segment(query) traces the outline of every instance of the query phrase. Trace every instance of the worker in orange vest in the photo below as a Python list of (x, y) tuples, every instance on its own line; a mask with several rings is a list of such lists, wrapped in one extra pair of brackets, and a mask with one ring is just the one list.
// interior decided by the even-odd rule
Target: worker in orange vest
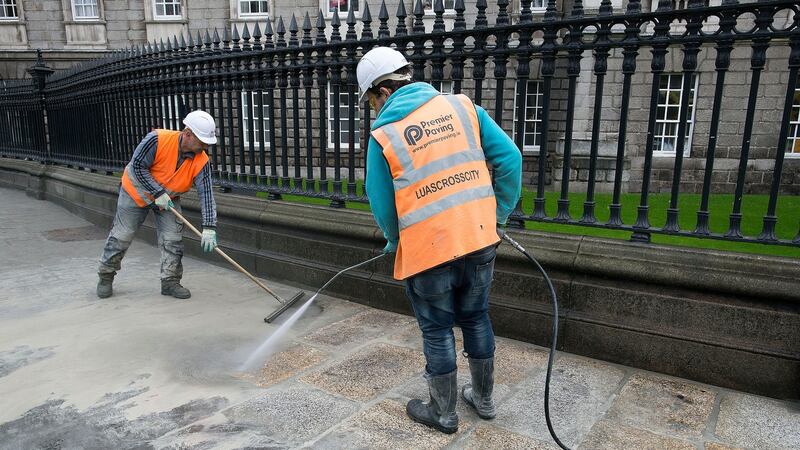
[[(492, 280), (496, 248), (504, 225), (519, 199), (521, 188), (521, 154), (511, 139), (483, 110), (464, 95), (443, 95), (427, 83), (411, 81), (409, 63), (401, 53), (388, 47), (377, 47), (366, 53), (357, 64), (357, 75), (362, 103), (366, 97), (377, 114), (368, 144), (366, 188), (372, 211), (387, 240), (384, 252), (395, 252), (394, 278), (403, 280), (423, 336), (423, 348), (426, 359), (425, 376), (429, 386), (430, 400), (413, 399), (407, 405), (407, 414), (414, 420), (449, 434), (458, 430), (455, 340), (452, 329), (455, 324), (461, 327), (472, 380), (462, 389), (462, 398), (485, 420), (496, 416), (492, 398), (495, 342), (488, 314), (488, 297)], [(494, 169), (491, 177), (487, 162)]]
[(180, 195), (188, 191), (193, 185), (197, 186), (201, 207), (203, 228), (201, 246), (205, 252), (213, 251), (217, 245), (216, 230), (216, 207), (212, 191), (211, 176), (206, 149), (217, 142), (214, 118), (204, 111), (197, 110), (189, 113), (183, 121), (185, 128), (181, 131), (157, 129), (149, 133), (135, 149), (131, 160), (125, 168), (119, 193), (115, 218), (102, 254), (98, 271), (99, 279), (96, 292), (98, 297), (105, 298), (112, 296), (112, 285), (114, 277), (121, 267), (121, 261), (130, 245), (136, 232), (147, 216), (150, 210), (154, 211), (159, 246), (161, 251), (161, 294), (183, 299), (191, 297), (190, 291), (181, 285), (183, 247), (182, 236), (183, 224), (168, 210), (173, 208), (180, 213)]

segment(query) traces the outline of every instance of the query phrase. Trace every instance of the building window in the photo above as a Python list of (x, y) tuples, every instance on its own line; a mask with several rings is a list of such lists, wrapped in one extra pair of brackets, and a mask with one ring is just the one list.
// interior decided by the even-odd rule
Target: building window
[(790, 115), (790, 126), (785, 156), (800, 158), (800, 84), (795, 88), (792, 109)]
[(239, 0), (239, 12), (240, 16), (266, 16), (268, 13), (268, 1), (260, 0)]
[[(543, 93), (541, 87), (541, 82), (536, 80), (528, 80), (524, 109), (523, 138), (523, 152), (530, 153), (538, 152), (541, 144), (543, 104)], [(514, 130), (511, 136), (516, 137), (517, 118), (518, 110), (516, 87), (515, 86), (514, 103)]]
[(180, 19), (182, 16), (180, 0), (154, 0), (154, 11), (156, 19)]
[(266, 93), (262, 92), (262, 107), (259, 112), (257, 93), (250, 91), (244, 91), (242, 96), (243, 141), (246, 146), (249, 146), (250, 132), (250, 119), (253, 118), (253, 125), (254, 147), (260, 146), (261, 142), (261, 131), (263, 128), (265, 140), (263, 148), (269, 148), (269, 134), (268, 97)]
[[(674, 155), (677, 148), (678, 131), (681, 100), (684, 94), (683, 90), (683, 74), (662, 74), (660, 79), (659, 94), (656, 116), (656, 125), (654, 137), (654, 152), (659, 155), (670, 156)], [(688, 156), (690, 152), (694, 120), (694, 105), (696, 94), (696, 87), (697, 78), (693, 76), (688, 99), (688, 112), (686, 117), (688, 132), (685, 139), (684, 156)]]
[(442, 80), (440, 85), (439, 90), (442, 94), (453, 94), (454, 84), (452, 80)]
[[(328, 118), (328, 144), (329, 148), (333, 148), (335, 140), (334, 131), (334, 108), (338, 108), (339, 114), (340, 131), (339, 142), (342, 148), (348, 148), (350, 132), (349, 125), (349, 114), (350, 102), (349, 93), (345, 91), (340, 91), (338, 102), (335, 98), (329, 81), (328, 86), (328, 106), (327, 110)], [(355, 139), (355, 148), (360, 148), (359, 140), (360, 134), (360, 106), (356, 100), (354, 129)], [(353, 95), (357, 98), (357, 93)], [(340, 89), (345, 87), (341, 85)]]
[[(450, 14), (455, 14), (455, 0), (443, 0), (444, 12), (445, 15)], [(435, 14), (434, 8), (435, 0), (423, 0), (423, 6), (426, 14), (431, 15)]]
[(18, 19), (17, 0), (0, 0), (0, 20), (7, 19)]
[[(531, 11), (536, 12), (542, 12), (546, 10), (547, 5), (547, 1), (545, 0), (532, 0), (530, 7)], [(522, 11), (522, 1), (520, 1), (520, 11)]]
[(73, 12), (73, 17), (75, 20), (98, 19), (99, 15), (98, 4), (97, 0), (72, 0)]
[(160, 128), (178, 130), (182, 129), (182, 123), (181, 119), (188, 113), (187, 108), (185, 95), (169, 95), (161, 98), (161, 105), (163, 113)]
[(328, 16), (332, 15), (337, 8), (341, 16), (350, 12), (351, 8), (355, 12), (359, 12), (359, 7), (358, 0), (323, 0), (323, 2), (327, 2), (328, 6), (327, 5)]

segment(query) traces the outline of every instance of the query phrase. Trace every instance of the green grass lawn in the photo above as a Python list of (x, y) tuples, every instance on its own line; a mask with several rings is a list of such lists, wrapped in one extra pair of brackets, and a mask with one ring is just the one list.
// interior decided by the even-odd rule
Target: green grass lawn
[[(652, 243), (723, 250), (796, 258), (800, 258), (800, 247), (738, 242), (651, 233)], [(778, 199), (776, 234), (779, 239), (790, 240), (797, 236), (800, 225), (800, 196), (783, 196)], [(526, 229), (550, 232), (629, 240), (632, 232), (594, 227), (527, 221)], [(743, 197), (741, 232), (748, 237), (756, 237), (761, 233), (763, 220), (768, 204), (768, 195), (747, 195)], [(709, 226), (712, 233), (723, 233), (727, 231), (733, 202), (733, 194), (720, 194), (711, 196), (709, 204)], [(679, 198), (679, 222), (682, 230), (694, 231), (701, 199), (700, 194), (681, 194)], [(669, 206), (670, 194), (663, 193), (649, 195), (649, 217), (651, 228), (662, 228), (666, 221), (666, 211)], [(627, 225), (635, 224), (641, 194), (622, 194), (622, 221)], [(613, 197), (609, 192), (595, 195), (595, 213), (599, 223), (605, 223), (609, 217), (609, 205)], [(583, 204), (586, 198), (585, 193), (571, 193), (569, 197), (570, 203), (570, 214), (573, 219), (579, 219), (583, 213)], [(330, 205), (330, 200), (293, 195), (283, 195), (283, 200), (325, 206)], [(545, 196), (547, 217), (556, 216), (559, 193), (549, 191)], [(529, 216), (533, 210), (535, 192), (523, 188), (523, 211)], [(369, 211), (369, 204), (347, 201), (346, 208)], [(363, 181), (357, 181), (356, 193), (361, 194), (363, 190)], [(266, 197), (266, 193), (259, 193), (259, 197)], [(332, 184), (329, 189), (332, 193)]]

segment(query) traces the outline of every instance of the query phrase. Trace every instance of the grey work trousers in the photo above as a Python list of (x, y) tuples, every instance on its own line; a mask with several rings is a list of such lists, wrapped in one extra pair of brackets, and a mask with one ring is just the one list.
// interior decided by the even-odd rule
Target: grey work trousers
[[(121, 262), (133, 239), (135, 233), (144, 221), (150, 211), (154, 212), (159, 247), (161, 252), (161, 280), (169, 282), (174, 281), (180, 281), (183, 272), (182, 261), (184, 250), (182, 239), (183, 224), (179, 222), (176, 216), (168, 211), (154, 210), (152, 206), (139, 207), (126, 191), (120, 186), (116, 213), (113, 225), (105, 244), (98, 271), (101, 278), (112, 278), (121, 267)], [(173, 201), (176, 210), (181, 213), (180, 199), (176, 197)]]

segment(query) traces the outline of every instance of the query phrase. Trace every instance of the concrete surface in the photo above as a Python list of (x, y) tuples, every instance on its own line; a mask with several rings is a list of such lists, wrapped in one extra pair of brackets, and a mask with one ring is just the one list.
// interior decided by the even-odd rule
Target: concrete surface
[[(107, 232), (51, 203), (35, 200), (16, 190), (0, 188), (0, 349), (0, 449), (63, 448), (121, 449), (132, 448), (198, 449), (215, 448), (462, 448), (557, 449), (546, 430), (542, 401), (547, 349), (507, 339), (498, 339), (496, 396), (499, 416), (493, 421), (482, 421), (459, 401), (460, 430), (447, 436), (412, 422), (404, 414), (405, 403), (413, 396), (425, 394), (420, 338), (412, 318), (322, 295), (290, 333), (280, 349), (257, 370), (242, 372), (238, 367), (281, 323), (265, 324), (262, 320), (277, 304), (240, 273), (186, 256), (184, 284), (194, 293), (189, 301), (159, 295), (159, 250), (142, 242), (134, 242), (114, 285), (114, 296), (103, 301), (94, 297), (96, 264)], [(724, 449), (743, 448), (800, 448), (800, 404), (766, 398), (563, 353), (555, 362), (551, 387), (551, 415), (562, 440), (574, 448)], [(299, 289), (265, 280), (281, 296), (288, 297)], [(459, 383), (468, 379), (465, 360), (459, 355)], [(317, 286), (304, 286), (310, 294)]]

